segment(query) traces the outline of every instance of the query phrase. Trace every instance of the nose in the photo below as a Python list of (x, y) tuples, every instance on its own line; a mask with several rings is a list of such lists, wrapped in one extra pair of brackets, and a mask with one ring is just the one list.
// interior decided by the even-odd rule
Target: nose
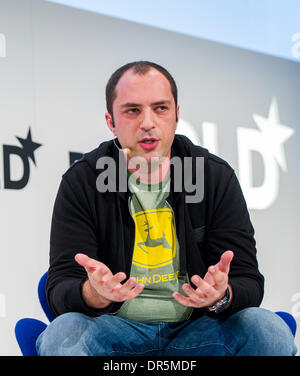
[(140, 125), (140, 128), (146, 131), (148, 131), (153, 128), (155, 127), (154, 116), (151, 109), (145, 109), (143, 112), (143, 114)]

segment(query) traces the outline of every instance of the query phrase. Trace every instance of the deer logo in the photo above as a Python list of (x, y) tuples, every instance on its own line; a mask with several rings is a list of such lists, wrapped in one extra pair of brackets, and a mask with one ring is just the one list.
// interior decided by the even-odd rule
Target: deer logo
[(161, 209), (141, 211), (133, 215), (136, 226), (136, 234), (133, 258), (133, 264), (137, 265), (144, 268), (157, 268), (171, 263), (176, 253), (176, 239), (172, 210), (168, 208), (159, 208)]
[(164, 248), (172, 249), (172, 248), (169, 244), (166, 238), (166, 235), (163, 231), (163, 236), (158, 238), (151, 238), (150, 235), (150, 230), (154, 228), (156, 226), (154, 225), (150, 227), (148, 222), (145, 222), (144, 225), (148, 227), (143, 231), (148, 232), (147, 237), (145, 242), (140, 242), (136, 244), (145, 252), (148, 253), (143, 247), (143, 246), (148, 247), (156, 247), (161, 245)]

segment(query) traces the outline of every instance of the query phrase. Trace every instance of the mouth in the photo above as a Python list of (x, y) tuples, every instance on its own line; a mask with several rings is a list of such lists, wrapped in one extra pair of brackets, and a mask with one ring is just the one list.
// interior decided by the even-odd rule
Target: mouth
[(143, 138), (143, 139), (139, 141), (140, 146), (145, 150), (151, 150), (155, 149), (158, 144), (159, 140), (155, 138), (149, 137), (145, 138)]

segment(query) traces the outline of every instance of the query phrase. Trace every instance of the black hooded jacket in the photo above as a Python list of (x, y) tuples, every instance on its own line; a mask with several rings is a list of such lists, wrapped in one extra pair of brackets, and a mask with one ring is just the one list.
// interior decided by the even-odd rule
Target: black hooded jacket
[[(100, 193), (96, 187), (97, 178), (103, 170), (95, 168), (100, 157), (107, 156), (113, 158), (119, 169), (121, 154), (111, 140), (100, 144), (98, 148), (86, 154), (69, 168), (62, 178), (54, 206), (52, 221), (50, 243), (50, 264), (46, 289), (48, 302), (53, 312), (58, 315), (68, 312), (81, 312), (90, 316), (95, 316), (118, 311), (122, 303), (114, 303), (103, 309), (93, 309), (84, 302), (82, 295), (82, 285), (87, 277), (85, 270), (73, 260), (76, 253), (83, 253), (106, 264), (114, 274), (123, 271), (129, 278), (134, 245), (135, 231), (134, 222), (130, 214), (128, 204), (131, 193), (128, 189), (124, 192), (118, 190), (118, 174), (116, 174), (116, 183), (117, 191)], [(219, 262), (221, 254), (227, 250), (232, 250), (235, 254), (230, 266), (229, 279), (233, 292), (233, 299), (230, 307), (222, 313), (209, 315), (222, 318), (247, 307), (260, 305), (263, 296), (264, 280), (258, 269), (254, 236), (254, 231), (240, 186), (234, 171), (228, 163), (199, 146), (194, 145), (186, 136), (176, 135), (171, 148), (171, 158), (178, 157), (183, 161), (183, 157), (190, 157), (195, 161), (197, 157), (203, 157), (204, 175), (193, 166), (193, 182), (197, 172), (203, 180), (204, 195), (202, 201), (187, 203), (186, 197), (190, 194), (183, 188), (183, 192), (179, 192), (172, 184), (176, 179), (176, 169), (171, 168), (171, 190), (167, 200), (172, 207), (175, 217), (177, 237), (180, 245), (180, 273), (186, 275), (190, 278), (195, 274), (204, 276), (209, 266)], [(190, 319), (195, 319), (207, 313), (206, 309), (195, 308)]]

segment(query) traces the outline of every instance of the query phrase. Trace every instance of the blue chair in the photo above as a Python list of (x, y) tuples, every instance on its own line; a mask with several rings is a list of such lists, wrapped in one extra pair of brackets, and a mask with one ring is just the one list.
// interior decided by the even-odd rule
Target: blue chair
[(286, 312), (282, 311), (280, 311), (274, 312), (279, 316), (286, 322), (290, 329), (294, 337), (295, 337), (297, 328), (297, 324), (295, 318), (290, 314)]
[[(31, 318), (23, 318), (16, 323), (15, 330), (15, 335), (21, 351), (24, 356), (38, 356), (35, 346), (36, 341), (40, 333), (46, 329), (47, 325), (43, 322), (39, 320)], [(46, 282), (48, 274), (47, 271), (41, 278), (38, 285), (38, 294), (39, 300), (45, 314), (50, 322), (54, 320), (55, 316), (51, 311), (46, 298), (45, 289)], [(295, 319), (290, 313), (279, 311), (274, 313), (278, 315), (284, 320), (289, 327), (294, 337), (296, 333), (297, 328), (297, 324)]]
[[(21, 351), (24, 356), (38, 356), (35, 346), (36, 341), (41, 332), (46, 329), (47, 325), (43, 322), (39, 320), (31, 318), (23, 318), (18, 321), (15, 326), (15, 335)], [(46, 272), (41, 278), (38, 285), (38, 295), (40, 303), (45, 314), (49, 321), (50, 322), (54, 320), (55, 316), (52, 312), (49, 306), (46, 298), (45, 289), (48, 273)]]

